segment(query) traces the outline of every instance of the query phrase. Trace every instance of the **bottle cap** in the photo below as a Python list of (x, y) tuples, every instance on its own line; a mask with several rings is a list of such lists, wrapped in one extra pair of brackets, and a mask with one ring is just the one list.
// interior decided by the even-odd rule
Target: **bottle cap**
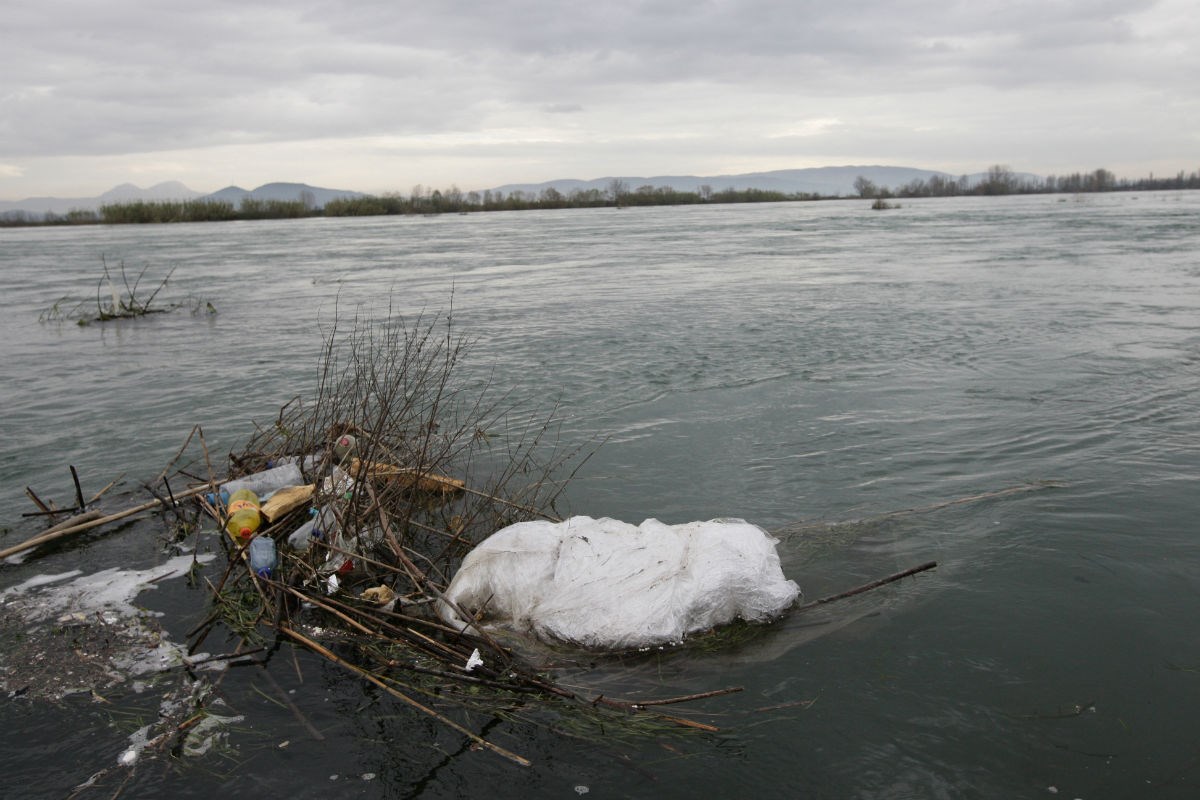
[(356, 448), (356, 437), (346, 434), (337, 439), (334, 445), (333, 451), (335, 457), (338, 461), (342, 460)]

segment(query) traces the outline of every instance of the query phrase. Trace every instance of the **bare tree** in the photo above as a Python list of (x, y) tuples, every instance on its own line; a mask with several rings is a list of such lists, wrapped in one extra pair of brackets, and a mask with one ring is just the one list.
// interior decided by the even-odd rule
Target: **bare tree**
[(875, 183), (864, 176), (860, 175), (853, 182), (854, 189), (858, 192), (859, 196), (864, 198), (874, 196), (878, 191)]
[(997, 195), (1013, 193), (1017, 185), (1016, 177), (1008, 166), (998, 164), (989, 167), (983, 186), (983, 193), (989, 195)]
[(619, 178), (612, 178), (609, 182), (607, 188), (607, 193), (610, 200), (619, 205), (623, 197), (629, 193), (629, 187), (627, 183)]

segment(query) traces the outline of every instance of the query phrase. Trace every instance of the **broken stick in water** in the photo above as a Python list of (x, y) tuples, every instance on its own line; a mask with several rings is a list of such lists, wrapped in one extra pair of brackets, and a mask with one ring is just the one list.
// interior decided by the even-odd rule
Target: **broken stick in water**
[(896, 581), (901, 579), (937, 567), (937, 561), (931, 561), (865, 584), (850, 590), (822, 598), (794, 609), (793, 613), (803, 612), (824, 604), (847, 598)]

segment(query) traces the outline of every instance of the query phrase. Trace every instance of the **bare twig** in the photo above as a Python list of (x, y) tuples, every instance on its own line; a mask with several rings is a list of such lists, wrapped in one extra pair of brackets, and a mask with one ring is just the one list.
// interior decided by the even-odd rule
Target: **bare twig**
[(32, 488), (27, 486), (25, 489), (26, 494), (43, 513), (50, 514), (60, 513), (58, 509), (53, 509), (39, 498)]
[(342, 659), (316, 642), (311, 640), (287, 626), (282, 626), (279, 631), (300, 643), (334, 663), (362, 677), (411, 707), (433, 718), (450, 728), (466, 736), (479, 745), (500, 755), (521, 766), (531, 766), (531, 762), (527, 759), (490, 742), (434, 710), (409, 697), (386, 683), (370, 671)]
[[(40, 534), (23, 542), (0, 551), (0, 559), (6, 558), (11, 555), (36, 547), (47, 542), (78, 533), (152, 509), (163, 504), (162, 500), (156, 499), (121, 512), (106, 516), (81, 522), (72, 526)], [(177, 498), (184, 498), (203, 492), (206, 487), (198, 487), (179, 494)]]
[(794, 609), (792, 613), (800, 613), (828, 603), (854, 596), (904, 578), (937, 567), (937, 561), (933, 561), (905, 570), (840, 593), (822, 598)]
[(85, 504), (79, 478), (75, 466), (71, 465), (69, 467), (75, 489), (76, 505), (76, 510), (82, 512), (85, 508)]

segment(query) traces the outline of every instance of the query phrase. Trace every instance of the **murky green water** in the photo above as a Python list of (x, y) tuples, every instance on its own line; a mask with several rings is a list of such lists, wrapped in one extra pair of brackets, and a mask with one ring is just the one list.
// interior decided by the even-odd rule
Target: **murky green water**
[[(740, 685), (744, 691), (679, 710), (723, 728), (720, 736), (601, 746), (481, 716), (460, 719), (535, 763), (522, 770), (395, 705), (335, 668), (283, 651), (270, 667), (231, 669), (219, 686), (238, 716), (224, 749), (199, 758), (144, 762), (132, 774), (121, 796), (417, 796), (666, 797), (1194, 797), (1200, 780), (1200, 642), (1195, 621), (1200, 595), (1200, 195), (1158, 194), (914, 201), (882, 214), (855, 202), (140, 227), (0, 230), (0, 382), (0, 506), (7, 545), (37, 531), (24, 488), (69, 503), (73, 464), (90, 492), (126, 473), (108, 503), (114, 510), (146, 499), (136, 483), (157, 475), (196, 423), (220, 455), (315, 381), (323, 329), (360, 307), (453, 312), (454, 325), (477, 340), (467, 368), (511, 389), (523, 407), (561, 406), (565, 442), (609, 438), (569, 491), (572, 511), (636, 522), (739, 516), (781, 533), (785, 571), (813, 599), (934, 559), (937, 571), (776, 625), (766, 637), (713, 654), (669, 654), (570, 674), (584, 686), (670, 696)], [(61, 797), (99, 770), (114, 767), (132, 732), (155, 717), (165, 688), (115, 690), (109, 705), (79, 695), (58, 706), (24, 696), (0, 699), (0, 783), (6, 797)], [(169, 314), (88, 327), (39, 323), (38, 315), (65, 295), (94, 299), (102, 257), (151, 283), (176, 267), (160, 297), (189, 304)], [(0, 570), (0, 589), (41, 574), (165, 562), (157, 524), (145, 520)], [(178, 639), (206, 615), (204, 590), (171, 580), (140, 596)], [(1047, 479), (1062, 486), (933, 508), (948, 501)], [(113, 773), (92, 794), (110, 796), (125, 774)], [(292, 699), (322, 741), (287, 708), (279, 692)], [(194, 302), (212, 301), (219, 314), (190, 313)]]

